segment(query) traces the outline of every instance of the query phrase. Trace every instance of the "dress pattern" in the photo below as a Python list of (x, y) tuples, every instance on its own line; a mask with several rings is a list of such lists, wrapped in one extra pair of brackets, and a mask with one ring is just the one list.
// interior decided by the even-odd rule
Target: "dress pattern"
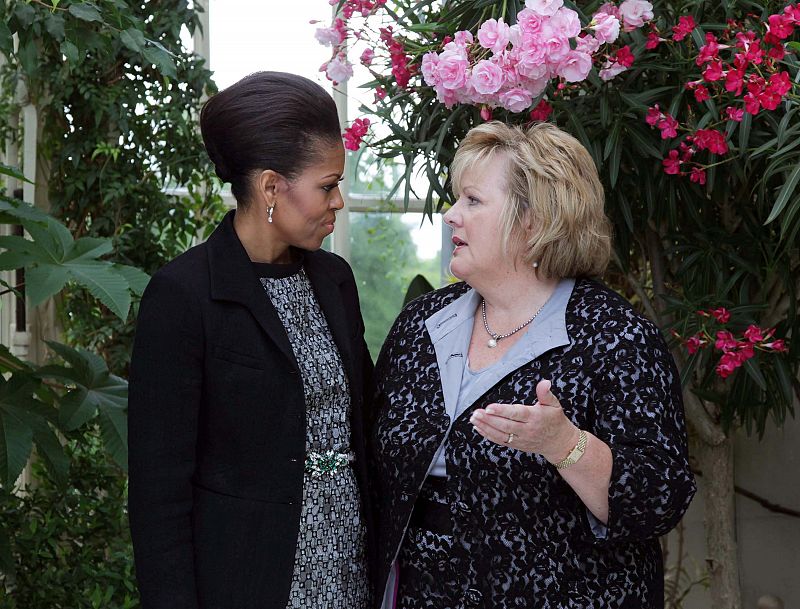
[[(361, 503), (356, 478), (352, 467), (345, 466), (335, 471), (314, 475), (307, 468), (304, 474), (303, 499), (295, 562), (287, 609), (298, 609), (312, 607), (331, 609), (366, 609), (370, 601), (366, 557), (366, 533), (361, 514)], [(306, 405), (306, 453), (333, 451), (337, 453), (350, 453), (350, 397), (347, 379), (338, 350), (307, 276), (301, 267), (288, 276), (264, 277), (260, 279), (285, 328), (302, 376)]]
[[(662, 559), (658, 538), (677, 525), (694, 494), (695, 484), (688, 462), (680, 379), (662, 336), (654, 324), (637, 314), (626, 300), (598, 282), (578, 280), (564, 314), (569, 343), (549, 351), (508, 374), (455, 419), (446, 444), (447, 482), (442, 496), (428, 498), (450, 506), (452, 536), (433, 535), (407, 525), (430, 464), (449, 427), (436, 355), (424, 321), (469, 290), (466, 284), (454, 284), (419, 297), (404, 309), (388, 336), (376, 366), (378, 418), (372, 435), (375, 512), (378, 516), (378, 585), (380, 590), (398, 551), (402, 569), (415, 581), (411, 588), (400, 582), (401, 609), (664, 609)], [(473, 411), (490, 403), (534, 403), (536, 383), (549, 378), (568, 418), (611, 446), (613, 462), (609, 492), (609, 519), (604, 531), (597, 533), (584, 505), (554, 467), (539, 456), (483, 440), (468, 421)]]

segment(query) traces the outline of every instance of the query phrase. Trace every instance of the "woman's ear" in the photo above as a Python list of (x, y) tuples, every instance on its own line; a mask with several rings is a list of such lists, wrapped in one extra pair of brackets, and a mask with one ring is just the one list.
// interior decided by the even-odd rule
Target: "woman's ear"
[(535, 225), (533, 214), (529, 206), (522, 212), (523, 214), (521, 225), (525, 234), (526, 238), (530, 239), (534, 233), (538, 229)]
[(275, 205), (285, 181), (281, 175), (273, 170), (269, 169), (261, 172), (256, 179), (257, 193), (265, 198), (268, 205)]

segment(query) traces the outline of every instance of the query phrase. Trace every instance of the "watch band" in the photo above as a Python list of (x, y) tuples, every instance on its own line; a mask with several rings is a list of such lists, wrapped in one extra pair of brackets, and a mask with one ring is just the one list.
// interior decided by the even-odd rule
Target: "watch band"
[(555, 464), (556, 469), (563, 469), (575, 464), (583, 455), (585, 452), (588, 438), (587, 433), (583, 430), (579, 430), (579, 438), (576, 445), (564, 459)]

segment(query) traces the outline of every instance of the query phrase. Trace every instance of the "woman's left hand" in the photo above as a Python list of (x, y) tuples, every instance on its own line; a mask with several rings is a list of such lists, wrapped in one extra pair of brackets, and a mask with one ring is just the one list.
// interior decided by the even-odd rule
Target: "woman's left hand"
[(548, 380), (542, 380), (536, 385), (537, 403), (532, 405), (491, 403), (484, 409), (476, 409), (470, 420), (477, 432), (490, 441), (526, 452), (542, 454), (550, 463), (556, 463), (566, 457), (579, 438), (579, 430), (565, 415), (559, 402), (550, 390), (552, 383)]

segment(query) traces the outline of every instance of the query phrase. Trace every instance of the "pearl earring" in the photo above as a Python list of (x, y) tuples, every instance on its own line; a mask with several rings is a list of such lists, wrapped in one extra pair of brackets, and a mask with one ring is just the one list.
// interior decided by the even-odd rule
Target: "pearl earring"
[(539, 263), (538, 261), (534, 261), (532, 264), (532, 267), (535, 269), (539, 267)]
[(274, 204), (268, 208), (268, 223), (273, 223), (273, 214), (275, 206)]

